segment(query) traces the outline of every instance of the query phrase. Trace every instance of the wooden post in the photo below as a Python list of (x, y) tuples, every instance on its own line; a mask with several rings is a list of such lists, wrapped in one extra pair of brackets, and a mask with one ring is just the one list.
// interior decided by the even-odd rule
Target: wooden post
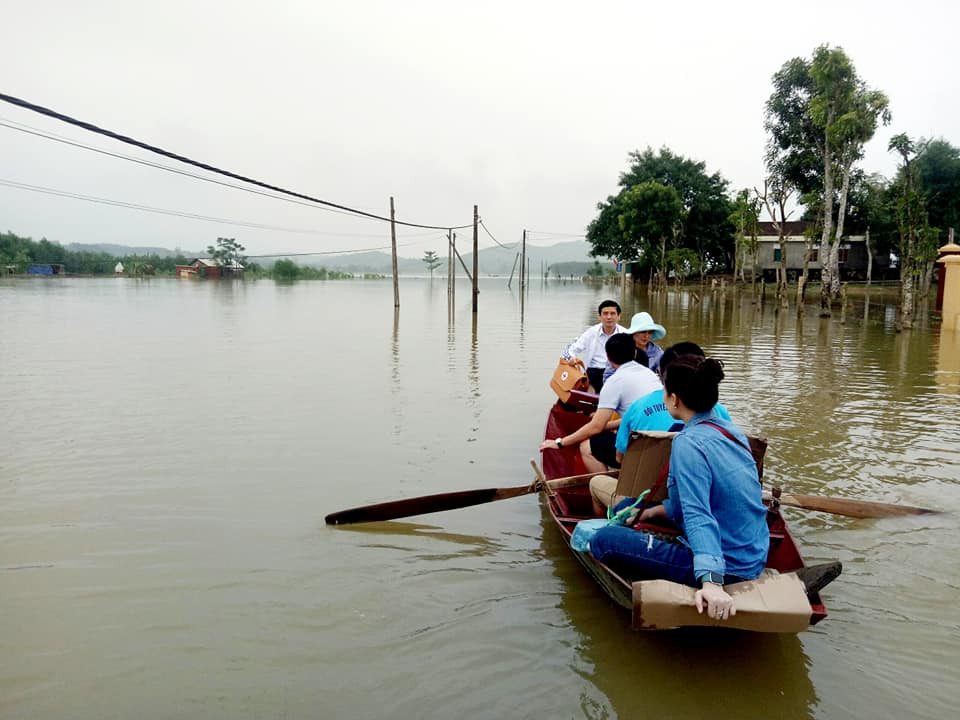
[(526, 258), (526, 250), (525, 252), (527, 231), (524, 229), (523, 231), (521, 247), (521, 259), (520, 266), (521, 270), (520, 279), (520, 286), (521, 298), (526, 288), (525, 278)]
[(448, 288), (447, 286), (448, 296), (452, 293), (453, 271), (452, 237), (452, 229), (448, 229)]
[(394, 199), (391, 195), (390, 200), (391, 238), (392, 244), (392, 266), (393, 276), (394, 304), (395, 308), (399, 308), (400, 304), (399, 294), (398, 277), (397, 252)]
[(472, 286), (472, 312), (477, 314), (478, 308), (478, 295), (479, 291), (478, 286), (478, 206), (474, 204), (473, 231), (473, 263)]
[(512, 284), (512, 280), (514, 273), (516, 269), (517, 263), (520, 256), (519, 252), (515, 255), (515, 259), (511, 271), (510, 277), (508, 281), (508, 288), (510, 288)]

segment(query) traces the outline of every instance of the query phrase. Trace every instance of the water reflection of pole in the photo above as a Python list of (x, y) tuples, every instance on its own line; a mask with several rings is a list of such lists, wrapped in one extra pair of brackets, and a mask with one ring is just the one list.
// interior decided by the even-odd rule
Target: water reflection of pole
[(395, 393), (399, 390), (399, 384), (400, 380), (399, 375), (399, 308), (395, 308), (394, 315), (391, 345), (392, 377), (394, 387), (393, 389)]
[(943, 327), (941, 327), (936, 378), (941, 391), (960, 396), (960, 332)]
[(479, 417), (479, 399), (480, 395), (479, 380), (478, 339), (478, 318), (477, 313), (472, 313), (470, 363), (470, 370), (468, 374), (470, 389), (475, 418)]

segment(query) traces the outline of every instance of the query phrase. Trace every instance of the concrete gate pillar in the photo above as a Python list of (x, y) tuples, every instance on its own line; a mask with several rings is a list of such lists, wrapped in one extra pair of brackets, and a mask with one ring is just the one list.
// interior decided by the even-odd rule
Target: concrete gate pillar
[(942, 265), (943, 272), (942, 277), (943, 300), (942, 307), (942, 330), (949, 330), (960, 331), (960, 253), (942, 257), (938, 262)]

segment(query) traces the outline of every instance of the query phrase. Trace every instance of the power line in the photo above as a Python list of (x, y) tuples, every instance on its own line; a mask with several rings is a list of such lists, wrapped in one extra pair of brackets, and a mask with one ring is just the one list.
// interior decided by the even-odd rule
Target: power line
[(487, 228), (481, 219), (479, 222), (480, 225), (489, 237), (499, 246), (504, 249), (509, 250), (513, 249), (517, 246), (517, 242), (511, 246), (506, 246), (499, 242), (492, 234)]
[[(46, 133), (25, 124), (7, 120), (6, 122), (0, 120), (0, 126), (53, 141), (154, 168), (221, 186), (230, 188), (323, 211), (357, 217), (351, 213), (327, 207), (319, 207), (315, 204), (273, 194), (235, 184), (222, 181), (150, 161), (106, 150), (71, 140), (62, 136)], [(10, 122), (22, 127), (14, 127)]]
[[(0, 93), (0, 100), (116, 140), (220, 175), (295, 197), (362, 216), (388, 222), (392, 222), (389, 218), (292, 191), (204, 163), (192, 159), (74, 118), (45, 107), (37, 105), (16, 97)], [(455, 229), (464, 229), (473, 225), (451, 226), (443, 226), (420, 224), (394, 220), (396, 224), (412, 227), (440, 230)]]
[(17, 182), (0, 178), (0, 185), (33, 192), (119, 207), (172, 216), (251, 228), (293, 233), (343, 237), (380, 237), (380, 235), (351, 233), (339, 233), (325, 232), (299, 228), (292, 228), (217, 217), (182, 211), (160, 208), (76, 193), (69, 191)]

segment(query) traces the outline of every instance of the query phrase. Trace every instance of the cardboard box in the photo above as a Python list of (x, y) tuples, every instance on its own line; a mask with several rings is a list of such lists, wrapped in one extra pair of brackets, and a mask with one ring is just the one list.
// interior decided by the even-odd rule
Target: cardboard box
[(637, 630), (669, 629), (684, 626), (702, 626), (734, 628), (762, 632), (796, 633), (809, 628), (812, 611), (803, 583), (795, 573), (765, 574), (756, 580), (730, 585), (724, 588), (734, 599), (736, 614), (726, 620), (715, 620), (697, 611), (694, 599), (695, 588), (663, 580), (633, 582), (633, 628)]

